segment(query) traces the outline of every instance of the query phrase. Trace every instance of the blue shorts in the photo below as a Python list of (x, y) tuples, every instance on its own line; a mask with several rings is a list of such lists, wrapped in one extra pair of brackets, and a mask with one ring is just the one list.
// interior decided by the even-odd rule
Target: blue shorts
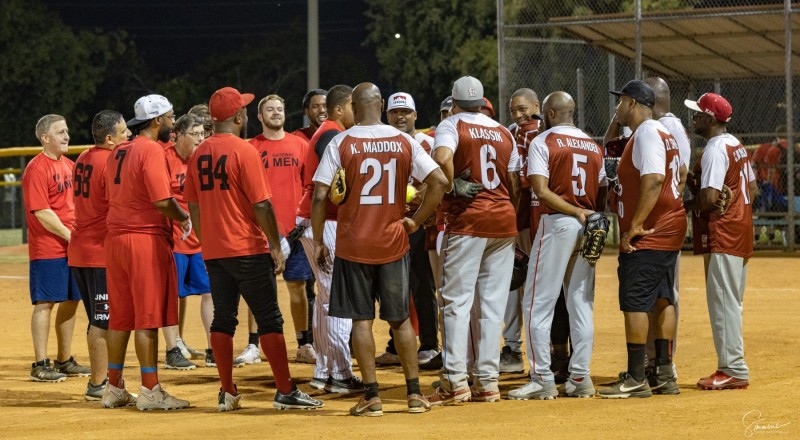
[(285, 264), (285, 270), (283, 273), (283, 277), (285, 281), (305, 281), (313, 279), (313, 273), (302, 245), (299, 240), (295, 240), (292, 246), (290, 255)]
[(56, 259), (43, 259), (30, 261), (29, 270), (29, 279), (30, 293), (32, 304), (40, 302), (61, 302), (71, 300), (76, 301), (82, 299), (74, 277), (68, 266), (67, 258), (58, 258)]
[(202, 257), (202, 253), (190, 254), (186, 254), (174, 253), (174, 257), (177, 271), (178, 287), (178, 294), (179, 298), (184, 298), (191, 295), (210, 293), (210, 287), (208, 275), (205, 264)]

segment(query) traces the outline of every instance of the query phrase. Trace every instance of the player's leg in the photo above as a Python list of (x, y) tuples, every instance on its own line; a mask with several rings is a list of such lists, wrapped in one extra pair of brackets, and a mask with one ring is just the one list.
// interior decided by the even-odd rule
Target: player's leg
[(76, 318), (76, 311), (79, 305), (79, 301), (70, 300), (59, 303), (57, 310), (55, 324), (56, 335), (58, 342), (58, 352), (56, 360), (62, 363), (68, 362), (71, 357), (71, 348)]
[(175, 262), (176, 272), (178, 283), (178, 295), (179, 299), (178, 316), (178, 324), (172, 326), (168, 326), (161, 329), (165, 342), (165, 359), (164, 366), (166, 369), (187, 370), (197, 368), (183, 353), (178, 344), (180, 337), (181, 320), (185, 318), (185, 313), (181, 314), (181, 309), (185, 307), (185, 298), (190, 294), (189, 275), (189, 267), (190, 255), (174, 253), (173, 257)]
[(449, 234), (445, 234), (441, 245), (442, 271), (443, 271), (441, 292), (443, 321), (442, 326), (443, 368), (441, 372), (441, 386), (431, 397), (431, 403), (437, 405), (451, 403), (455, 400), (470, 400), (470, 390), (467, 382), (468, 376), (466, 361), (467, 349), (467, 341), (470, 323), (470, 312), (474, 300), (476, 283), (480, 269), (481, 260), (488, 240), (483, 238)]
[[(503, 319), (504, 323), (503, 338), (505, 342), (500, 358), (500, 373), (519, 373), (525, 370), (522, 358), (522, 331), (523, 327), (522, 308), (522, 300), (524, 293), (524, 285), (518, 289), (509, 292), (508, 299)], [(530, 254), (532, 242), (530, 228), (524, 228), (518, 232), (516, 243), (526, 254)]]
[[(326, 385), (330, 374), (329, 370), (332, 360), (332, 351), (333, 347), (329, 340), (330, 325), (331, 321), (328, 314), (328, 303), (331, 280), (331, 274), (320, 271), (316, 261), (312, 258), (314, 247), (310, 228), (306, 219), (298, 218), (298, 224), (306, 226), (302, 236), (298, 240), (303, 247), (305, 254), (317, 283), (317, 294), (314, 306), (312, 329), (316, 359), (313, 377), (311, 383), (312, 388), (321, 389)], [(323, 235), (323, 240), (327, 246), (327, 236), (328, 228), (326, 224)]]
[(566, 382), (569, 376), (570, 348), (570, 328), (569, 315), (566, 303), (565, 293), (563, 287), (555, 305), (550, 335), (552, 348), (551, 365), (551, 369), (554, 374), (556, 384), (561, 384)]
[(89, 324), (87, 332), (87, 343), (89, 354), (91, 374), (84, 397), (88, 400), (101, 400), (104, 391), (107, 374), (107, 368), (108, 360), (106, 342), (108, 323), (106, 276), (106, 268), (81, 268), (73, 267), (71, 269), (77, 285), (82, 297)]
[(55, 305), (53, 302), (34, 302), (31, 320), (31, 330), (33, 342), (35, 359), (37, 362), (46, 360), (47, 356), (47, 350), (49, 331), (51, 319), (51, 312)]
[(314, 277), (301, 243), (295, 241), (290, 252), (283, 275), (290, 297), (290, 308), (298, 346), (295, 362), (315, 364), (316, 358), (313, 347), (310, 343), (311, 337), (308, 325), (309, 317), (309, 306), (306, 288), (306, 281)]
[(409, 278), (409, 286), (417, 315), (419, 331), (419, 340), (418, 359), (420, 364), (430, 361), (438, 352), (439, 347), (438, 334), (438, 311), (435, 294), (436, 290), (427, 250), (425, 249), (426, 233), (424, 229), (420, 229), (409, 237), (410, 247)]
[[(586, 398), (595, 396), (595, 390), (590, 375), (589, 367), (592, 354), (594, 337), (593, 318), (595, 275), (595, 266), (590, 264), (575, 252), (570, 261), (564, 280), (564, 290), (567, 294), (565, 299), (571, 339), (573, 348), (569, 363), (569, 376), (565, 384), (566, 396)], [(580, 238), (576, 236), (576, 243), (580, 243)], [(579, 234), (583, 233), (579, 230)]]
[(238, 321), (237, 317), (239, 304), (239, 285), (235, 275), (236, 267), (236, 258), (206, 260), (206, 266), (208, 271), (211, 294), (211, 298), (213, 302), (213, 317), (210, 328), (210, 342), (211, 348), (221, 384), (220, 392), (224, 398), (225, 393), (235, 396), (239, 393), (234, 385), (232, 375), (233, 361), (233, 338)]
[[(207, 347), (210, 348), (210, 327), (213, 316), (213, 302), (210, 296), (210, 284), (205, 264), (201, 253), (190, 254), (189, 258), (187, 282), (188, 286), (188, 295), (200, 297), (200, 315), (202, 324), (205, 332)], [(192, 359), (199, 359), (204, 357), (204, 351), (196, 350), (189, 346), (183, 338), (183, 328), (181, 323), (181, 339), (179, 339), (179, 345), (185, 357), (187, 353)], [(182, 306), (181, 313), (185, 313), (186, 309), (183, 304), (188, 303), (188, 297), (182, 299), (181, 306)], [(180, 322), (184, 322), (183, 316)]]
[(313, 330), (313, 318), (316, 295), (315, 288), (316, 280), (314, 277), (312, 272), (311, 278), (305, 281), (305, 288), (307, 300), (308, 319), (307, 324), (307, 330), (308, 328), (307, 337), (308, 343), (313, 347), (314, 345)]

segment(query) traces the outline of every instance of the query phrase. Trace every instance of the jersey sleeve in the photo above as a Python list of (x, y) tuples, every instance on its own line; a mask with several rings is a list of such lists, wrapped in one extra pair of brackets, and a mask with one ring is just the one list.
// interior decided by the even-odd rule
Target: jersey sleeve
[(236, 164), (239, 170), (231, 170), (239, 173), (241, 180), (241, 187), (245, 196), (251, 204), (259, 203), (272, 197), (271, 188), (269, 184), (265, 169), (262, 164), (256, 149), (243, 148), (238, 151), (236, 159)]
[(640, 175), (655, 174), (666, 175), (666, 151), (663, 140), (654, 127), (648, 125), (637, 131), (634, 135), (634, 140), (632, 154), (632, 161), (636, 169), (639, 169)]
[(167, 199), (173, 197), (170, 185), (169, 171), (167, 164), (167, 160), (163, 150), (151, 147), (143, 151), (144, 157), (142, 169), (142, 174), (147, 193), (150, 201), (154, 202)]
[(23, 177), (23, 196), (26, 207), (28, 211), (33, 212), (40, 210), (51, 208), (48, 198), (48, 177), (44, 171), (38, 167), (29, 167)]
[(316, 153), (320, 161), (324, 155), (326, 149), (329, 143), (340, 133), (336, 130), (331, 129), (321, 134), (314, 145), (314, 149)]
[(411, 142), (412, 148), (412, 171), (411, 176), (418, 181), (422, 182), (432, 172), (439, 167), (437, 164), (418, 142), (414, 141)]
[(543, 134), (535, 138), (528, 147), (528, 176), (533, 175), (540, 175), (549, 178), (549, 151), (545, 143)]
[(508, 167), (508, 172), (519, 172), (522, 168), (522, 160), (517, 147), (516, 142), (513, 137), (511, 137), (513, 145), (510, 156)]
[(194, 172), (197, 163), (196, 158), (197, 158), (196, 154), (192, 154), (187, 164), (187, 169), (184, 184), (184, 189), (183, 196), (185, 201), (190, 202), (196, 202), (199, 200), (198, 197), (195, 180), (194, 179)]
[(343, 136), (337, 136), (329, 143), (325, 150), (312, 181), (321, 183), (330, 186), (333, 181), (337, 169), (341, 167), (341, 163), (339, 155), (339, 147), (342, 137)]
[(672, 116), (668, 117), (662, 118), (661, 122), (669, 131), (678, 144), (680, 160), (680, 164), (688, 166), (691, 156), (691, 147), (687, 132), (682, 123), (677, 117)]
[(433, 148), (431, 154), (439, 147), (443, 147), (448, 148), (454, 152), (456, 151), (458, 143), (458, 135), (456, 126), (452, 120), (452, 118), (448, 118), (441, 122), (436, 128)]
[(747, 166), (748, 178), (748, 182), (751, 182), (756, 180), (756, 177), (754, 171), (752, 167), (752, 164), (748, 161), (746, 165)]
[(728, 166), (728, 156), (723, 148), (720, 148), (716, 145), (711, 146), (707, 145), (703, 153), (702, 160), (701, 189), (708, 188), (712, 188), (717, 190), (721, 190), (723, 185)]
[(598, 186), (601, 187), (606, 187), (608, 186), (608, 182), (607, 175), (605, 169), (604, 163), (602, 161), (599, 169), (598, 180)]

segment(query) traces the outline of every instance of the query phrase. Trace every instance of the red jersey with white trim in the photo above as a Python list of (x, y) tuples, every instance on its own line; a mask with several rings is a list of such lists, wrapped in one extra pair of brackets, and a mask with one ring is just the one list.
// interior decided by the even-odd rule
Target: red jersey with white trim
[(445, 231), (449, 233), (472, 236), (493, 238), (514, 237), (517, 233), (515, 209), (510, 199), (508, 173), (520, 172), (521, 163), (513, 136), (505, 127), (481, 113), (462, 112), (447, 118), (437, 126), (434, 149), (441, 148), (448, 148), (453, 151), (454, 176), (459, 176), (467, 169), (471, 170), (471, 179), (481, 182), (484, 187), (474, 198), (467, 200), (449, 195), (444, 196), (441, 208), (444, 213)]
[(72, 234), (68, 249), (68, 255), (69, 265), (75, 267), (106, 267), (104, 248), (104, 241), (107, 234), (107, 226), (106, 221), (109, 203), (107, 198), (105, 172), (109, 156), (112, 154), (112, 150), (95, 146), (82, 152), (75, 163), (73, 178), (75, 214), (75, 230)]
[(29, 255), (30, 260), (63, 258), (67, 256), (67, 242), (56, 235), (46, 230), (36, 217), (34, 211), (45, 209), (51, 209), (68, 229), (73, 230), (75, 221), (72, 174), (74, 165), (73, 161), (62, 155), (57, 161), (41, 152), (27, 164), (22, 177), (22, 188), (26, 219), (28, 229)]
[(316, 131), (313, 127), (307, 126), (291, 132), (292, 135), (299, 137), (307, 143), (310, 141)]
[[(702, 211), (692, 211), (691, 215), (692, 229), (692, 237), (693, 253), (696, 255), (701, 255), (709, 252), (709, 229), (708, 225), (709, 217), (709, 213)], [(702, 151), (697, 159), (693, 168), (693, 173), (698, 176), (702, 176)]]
[(204, 260), (263, 254), (269, 252), (266, 238), (255, 217), (253, 205), (271, 198), (271, 191), (268, 179), (257, 152), (251, 144), (235, 135), (226, 133), (216, 133), (199, 145), (188, 161), (187, 174), (184, 189), (184, 197), (187, 202), (198, 202), (200, 212), (203, 255)]
[[(330, 120), (325, 120), (316, 131), (310, 141), (307, 155), (303, 165), (302, 175), (303, 187), (303, 193), (297, 211), (297, 216), (307, 219), (310, 219), (312, 201), (315, 187), (313, 179), (321, 159), (316, 150), (317, 144), (323, 134), (333, 131), (337, 133), (341, 133), (342, 129), (337, 122)], [(331, 220), (336, 220), (337, 216), (337, 206), (328, 200), (326, 202), (326, 219)], [(320, 146), (323, 152), (325, 146)]]
[[(595, 211), (602, 208), (597, 206), (597, 196), (600, 188), (608, 185), (605, 172), (603, 149), (584, 132), (573, 126), (555, 126), (538, 135), (531, 144), (528, 150), (528, 175), (539, 175), (548, 178), (548, 186), (550, 190), (571, 205)], [(548, 214), (557, 212), (546, 205), (541, 205), (542, 214)]]
[(410, 178), (422, 181), (438, 166), (416, 141), (408, 135), (388, 125), (373, 125), (369, 126), (355, 126), (336, 136), (326, 150), (313, 180), (330, 186), (339, 167), (345, 170), (347, 189), (347, 195), (338, 207), (336, 247), (337, 257), (350, 261), (368, 264), (383, 264), (399, 260), (409, 249), (409, 239), (402, 222), (405, 212), (406, 185)]
[(635, 238), (631, 245), (640, 250), (648, 249), (653, 250), (676, 251), (680, 249), (684, 241), (687, 223), (681, 195), (678, 191), (679, 173), (681, 162), (678, 145), (674, 138), (660, 122), (651, 119), (642, 123), (633, 134), (625, 148), (619, 162), (618, 171), (620, 190), (621, 194), (616, 208), (622, 235), (631, 229), (631, 221), (637, 206), (640, 192), (641, 175), (660, 174), (665, 177), (656, 203), (643, 224), (644, 230), (655, 229), (653, 234)]
[[(173, 145), (165, 150), (170, 178), (170, 186), (176, 200), (183, 210), (189, 213), (188, 203), (184, 198), (184, 188), (187, 169), (187, 160), (182, 159)], [(193, 230), (190, 233), (185, 240), (181, 240), (183, 233), (179, 222), (173, 222), (172, 234), (174, 243), (174, 252), (187, 255), (191, 255), (201, 252), (202, 250), (199, 240)]]
[(722, 191), (722, 185), (727, 185), (733, 194), (725, 213), (721, 215), (715, 211), (709, 214), (709, 225), (710, 251), (714, 253), (723, 253), (749, 259), (753, 253), (753, 230), (752, 207), (748, 183), (756, 179), (749, 161), (748, 153), (739, 140), (731, 134), (725, 133), (709, 139), (704, 149), (702, 160), (701, 190), (705, 188), (711, 188)]
[(143, 136), (138, 136), (132, 140), (121, 144), (108, 156), (105, 173), (107, 194), (109, 202), (109, 208), (107, 218), (108, 234), (114, 235), (128, 233), (163, 235), (171, 237), (172, 231), (171, 221), (160, 213), (152, 203), (174, 197), (170, 185), (169, 173), (164, 150), (161, 145)]
[(302, 174), (304, 162), (308, 154), (308, 143), (299, 137), (287, 133), (282, 140), (268, 140), (262, 134), (248, 141), (258, 152), (272, 189), (276, 190), (271, 199), (276, 219), (286, 231), (280, 232), (284, 235), (293, 229), (296, 222), (296, 214), (303, 192)]

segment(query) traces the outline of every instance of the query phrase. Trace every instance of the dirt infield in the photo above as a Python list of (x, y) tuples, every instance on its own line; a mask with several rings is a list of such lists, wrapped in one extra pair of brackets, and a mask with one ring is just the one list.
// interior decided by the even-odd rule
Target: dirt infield
[[(281, 438), (304, 439), (329, 438), (658, 438), (800, 438), (800, 420), (797, 401), (800, 381), (796, 368), (800, 367), (798, 317), (800, 313), (800, 259), (777, 255), (751, 259), (745, 301), (745, 328), (746, 358), (752, 371), (751, 388), (743, 391), (700, 392), (693, 386), (699, 377), (712, 373), (716, 364), (702, 280), (703, 259), (685, 254), (681, 260), (681, 310), (676, 361), (682, 395), (630, 400), (571, 399), (561, 398), (554, 401), (502, 401), (498, 403), (468, 403), (458, 407), (435, 408), (429, 413), (415, 416), (405, 413), (404, 382), (400, 368), (379, 369), (379, 381), (386, 414), (383, 418), (356, 418), (345, 415), (357, 397), (320, 394), (326, 405), (321, 411), (283, 412), (271, 409), (275, 386), (267, 362), (233, 371), (244, 398), (242, 411), (222, 414), (216, 413), (217, 370), (201, 366), (189, 372), (158, 371), (165, 387), (177, 396), (191, 401), (193, 408), (183, 411), (142, 413), (133, 408), (109, 410), (83, 399), (86, 378), (72, 378), (61, 384), (38, 384), (27, 381), (32, 355), (26, 249), (20, 246), (0, 248), (0, 334), (4, 340), (0, 354), (0, 438), (92, 438), (113, 439), (138, 438)], [(626, 364), (623, 319), (617, 307), (616, 257), (608, 254), (599, 260), (595, 309), (596, 337), (591, 373), (596, 385), (612, 380)], [(186, 340), (197, 348), (203, 347), (198, 300), (190, 301)], [(79, 315), (73, 351), (80, 362), (88, 364), (85, 340), (78, 329), (86, 326), (86, 317)], [(305, 392), (312, 374), (312, 365), (290, 364), (292, 373)], [(139, 381), (135, 354), (130, 346), (126, 367), (129, 389), (134, 390)], [(503, 375), (500, 382), (503, 393), (526, 382), (525, 375)], [(288, 293), (279, 281), (282, 308), (285, 312), (287, 336), (293, 332), (288, 311)], [(375, 329), (378, 351), (382, 351), (388, 335), (386, 323), (376, 322)], [(246, 331), (241, 325), (235, 340), (237, 353), (246, 343)], [(420, 378), (426, 393), (437, 376), (426, 372)], [(54, 357), (55, 335), (51, 331), (49, 354)], [(291, 355), (295, 354), (293, 338), (288, 337)]]

